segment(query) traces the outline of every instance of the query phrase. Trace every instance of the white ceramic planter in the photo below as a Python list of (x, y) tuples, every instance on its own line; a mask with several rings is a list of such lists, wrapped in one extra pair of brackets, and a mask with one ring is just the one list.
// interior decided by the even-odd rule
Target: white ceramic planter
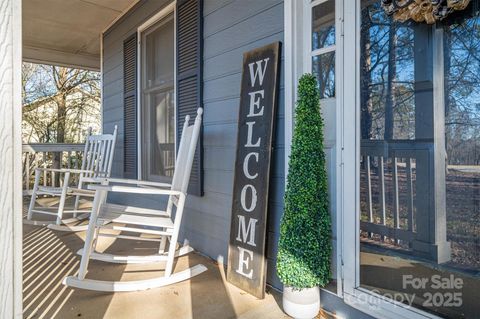
[(317, 316), (319, 312), (320, 308), (320, 292), (318, 287), (297, 290), (290, 287), (284, 287), (283, 294), (283, 308), (286, 313), (290, 316), (296, 319), (311, 319)]

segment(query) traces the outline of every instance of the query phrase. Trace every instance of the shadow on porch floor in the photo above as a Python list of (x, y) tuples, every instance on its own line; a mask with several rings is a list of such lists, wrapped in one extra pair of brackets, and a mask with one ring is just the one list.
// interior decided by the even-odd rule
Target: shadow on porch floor
[[(204, 264), (209, 270), (190, 280), (165, 287), (141, 292), (119, 293), (103, 293), (69, 288), (62, 285), (64, 276), (77, 274), (81, 256), (76, 256), (76, 251), (83, 247), (85, 232), (75, 233), (56, 232), (45, 228), (24, 225), (23, 236), (23, 292), (24, 318), (133, 318), (149, 319), (156, 318), (289, 318), (281, 311), (281, 296), (275, 292), (269, 292), (264, 300), (258, 300), (226, 282), (224, 269), (212, 260), (195, 253), (179, 258), (173, 271), (177, 272), (200, 263)], [(110, 280), (134, 280), (151, 278), (162, 275), (164, 264), (132, 265), (110, 264), (91, 261), (87, 278)], [(101, 238), (97, 249), (111, 252), (145, 254), (150, 253), (156, 248), (149, 243), (107, 238)]]

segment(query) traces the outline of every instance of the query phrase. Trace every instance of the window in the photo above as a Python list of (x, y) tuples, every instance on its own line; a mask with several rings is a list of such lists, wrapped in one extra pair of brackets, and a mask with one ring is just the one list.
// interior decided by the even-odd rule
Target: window
[(335, 97), (335, 0), (325, 0), (312, 7), (312, 41), (311, 45), (312, 67), (312, 72), (317, 78), (319, 86), (321, 98), (330, 98)]
[(140, 108), (142, 121), (140, 126), (141, 130), (141, 158), (142, 178), (149, 180), (168, 181), (173, 175), (175, 160), (175, 95), (174, 75), (175, 71), (174, 28), (174, 20), (173, 12), (141, 33), (141, 71)]

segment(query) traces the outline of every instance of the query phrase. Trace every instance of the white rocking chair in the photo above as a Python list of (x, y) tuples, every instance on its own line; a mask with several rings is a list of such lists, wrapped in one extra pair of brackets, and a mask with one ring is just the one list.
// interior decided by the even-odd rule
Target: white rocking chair
[[(103, 179), (102, 185), (89, 185), (90, 189), (96, 189), (94, 202), (84, 246), (78, 253), (82, 255), (78, 276), (70, 276), (65, 278), (63, 284), (72, 287), (105, 292), (136, 291), (155, 288), (186, 280), (207, 270), (205, 266), (200, 264), (172, 275), (174, 258), (188, 253), (194, 250), (189, 246), (184, 246), (177, 250), (177, 243), (195, 151), (201, 126), (201, 117), (203, 110), (199, 107), (194, 125), (188, 126), (189, 116), (186, 117), (176, 161), (172, 184), (120, 179)], [(166, 262), (166, 266), (164, 276), (146, 280), (134, 281), (100, 281), (85, 278), (90, 258), (91, 259), (114, 263), (139, 263)], [(159, 243), (159, 254), (145, 256), (124, 256), (95, 252), (96, 243), (99, 236), (114, 237), (124, 239), (155, 241)], [(140, 194), (152, 194), (168, 196), (168, 202), (166, 211), (147, 209), (137, 207), (116, 205), (107, 203), (106, 199), (109, 192)], [(100, 232), (105, 229), (133, 232), (141, 234), (149, 234), (148, 238)], [(169, 242), (169, 249), (165, 252), (167, 238)], [(175, 214), (171, 214), (176, 206)], [(124, 224), (116, 227), (116, 223)], [(118, 183), (127, 185), (117, 185)]]
[[(91, 135), (90, 130), (87, 136), (82, 161), (81, 169), (68, 169), (36, 168), (34, 186), (26, 220), (22, 221), (26, 224), (40, 226), (46, 226), (51, 229), (62, 231), (80, 231), (88, 229), (88, 225), (70, 225), (79, 222), (89, 217), (91, 209), (79, 209), (81, 197), (94, 197), (95, 191), (86, 189), (87, 183), (91, 183), (96, 182), (96, 178), (103, 178), (110, 177), (117, 134), (117, 127), (116, 125), (113, 134)], [(62, 187), (46, 186), (40, 185), (40, 178), (42, 174), (47, 172), (64, 174)], [(35, 207), (37, 196), (46, 195), (56, 197), (60, 197), (58, 207)], [(56, 216), (56, 221), (41, 221), (32, 219), (34, 213)], [(75, 196), (75, 201), (73, 209), (67, 210), (65, 206), (67, 196)], [(75, 174), (78, 175), (78, 185), (72, 185), (70, 177)], [(63, 219), (63, 214), (73, 214), (73, 218)]]

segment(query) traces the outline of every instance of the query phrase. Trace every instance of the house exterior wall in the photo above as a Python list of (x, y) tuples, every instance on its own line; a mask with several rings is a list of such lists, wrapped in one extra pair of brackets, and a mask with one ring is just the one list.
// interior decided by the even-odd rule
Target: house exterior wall
[[(196, 250), (215, 259), (222, 256), (226, 263), (228, 252), (235, 156), (242, 62), (244, 52), (276, 41), (283, 41), (283, 29), (284, 23), (283, 0), (266, 0), (262, 1), (250, 0), (204, 0), (204, 99), (203, 137), (204, 151), (204, 197), (189, 196), (182, 225), (182, 234)], [(122, 177), (123, 168), (123, 41), (134, 33), (140, 25), (166, 5), (170, 1), (142, 1), (105, 33), (103, 39), (103, 123), (105, 132), (112, 131), (115, 124), (119, 127), (118, 142), (114, 159), (112, 176)], [(280, 219), (283, 212), (284, 176), (284, 117), (283, 52), (282, 54), (279, 100), (275, 124), (276, 128), (272, 161), (272, 171), (270, 185), (267, 250), (268, 263), (267, 282), (277, 288), (282, 288), (276, 276), (275, 265)], [(151, 197), (140, 202), (148, 207), (165, 204)], [(112, 198), (117, 202), (126, 201), (131, 204), (137, 199), (133, 198)]]
[[(227, 262), (231, 215), (233, 185), (243, 53), (276, 41), (284, 42), (284, 0), (204, 0), (203, 12), (204, 16), (203, 98), (204, 110), (203, 125), (204, 175), (204, 197), (188, 196), (182, 227), (181, 239), (187, 239), (196, 250), (214, 259), (222, 259)], [(135, 6), (104, 34), (103, 41), (103, 125), (105, 132), (112, 131), (115, 124), (119, 127), (118, 142), (113, 165), (113, 176), (123, 177), (123, 41), (136, 32), (138, 27), (168, 4), (169, 0), (141, 1)], [(275, 122), (275, 131), (268, 211), (267, 250), (267, 283), (281, 290), (282, 285), (277, 276), (275, 267), (281, 217), (283, 213), (283, 197), (285, 189), (285, 99), (284, 74), (285, 66), (284, 52), (282, 49), (280, 72), (279, 102)], [(328, 291), (322, 290), (322, 300), (329, 300), (323, 306), (327, 311), (344, 313), (353, 318), (370, 318), (369, 316), (345, 304), (342, 298)], [(140, 199), (136, 196), (127, 197), (123, 196), (110, 199), (119, 203), (152, 207), (166, 205), (156, 197), (147, 197)]]

